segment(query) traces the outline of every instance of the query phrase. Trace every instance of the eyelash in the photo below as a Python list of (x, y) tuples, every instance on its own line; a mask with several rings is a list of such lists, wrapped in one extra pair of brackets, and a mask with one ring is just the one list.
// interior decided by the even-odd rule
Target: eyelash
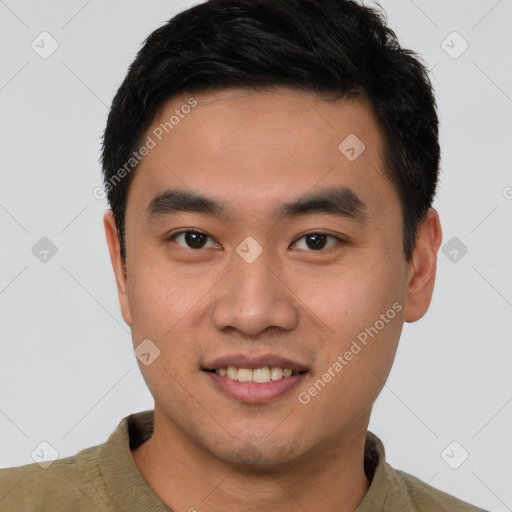
[[(292, 245), (295, 245), (300, 240), (309, 236), (318, 235), (327, 237), (336, 240), (336, 245), (345, 244), (346, 240), (324, 232), (320, 231), (312, 231), (302, 235), (294, 241)], [(176, 243), (175, 240), (178, 236), (187, 234), (192, 233), (205, 236), (212, 241), (214, 239), (206, 233), (198, 230), (192, 229), (188, 229), (190, 230), (181, 231), (174, 234), (167, 238), (167, 241), (171, 241)], [(204, 248), (184, 247), (178, 244), (176, 244), (185, 249), (189, 249), (193, 251), (198, 251)], [(325, 248), (322, 248), (318, 250), (309, 249), (308, 252), (325, 252)], [(221, 245), (216, 242), (218, 246)], [(326, 249), (332, 248), (331, 246)]]

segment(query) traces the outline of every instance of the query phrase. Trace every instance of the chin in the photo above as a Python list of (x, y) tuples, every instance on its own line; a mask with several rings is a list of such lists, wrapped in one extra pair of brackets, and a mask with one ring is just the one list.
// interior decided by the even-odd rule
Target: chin
[(246, 468), (249, 472), (267, 472), (284, 468), (294, 464), (300, 456), (298, 452), (299, 448), (297, 443), (293, 443), (287, 442), (278, 446), (274, 443), (269, 443), (267, 439), (253, 440), (246, 439), (236, 441), (231, 440), (224, 450), (219, 450), (219, 445), (212, 449), (211, 454), (224, 463), (235, 466), (240, 469)]

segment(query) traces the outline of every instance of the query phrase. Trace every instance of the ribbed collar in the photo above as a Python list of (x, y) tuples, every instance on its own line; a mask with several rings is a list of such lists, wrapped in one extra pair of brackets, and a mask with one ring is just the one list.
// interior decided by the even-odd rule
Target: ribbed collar
[(131, 452), (131, 448), (135, 448), (151, 437), (154, 425), (154, 415), (152, 410), (130, 415), (121, 421), (106, 443), (101, 446), (98, 455), (98, 466), (106, 486), (105, 491), (111, 501), (122, 511), (136, 510), (142, 512), (167, 512), (171, 510), (162, 502), (150, 487), (134, 462)]

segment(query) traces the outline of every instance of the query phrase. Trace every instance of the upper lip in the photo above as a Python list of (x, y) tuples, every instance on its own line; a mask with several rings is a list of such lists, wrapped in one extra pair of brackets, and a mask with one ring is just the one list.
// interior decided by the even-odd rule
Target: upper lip
[(204, 370), (213, 370), (230, 366), (234, 366), (238, 368), (243, 368), (254, 369), (261, 368), (265, 366), (272, 367), (280, 367), (284, 369), (290, 369), (296, 372), (309, 371), (309, 368), (304, 364), (278, 355), (268, 354), (257, 356), (250, 356), (242, 354), (237, 354), (235, 355), (228, 355), (220, 357), (206, 363), (203, 367)]

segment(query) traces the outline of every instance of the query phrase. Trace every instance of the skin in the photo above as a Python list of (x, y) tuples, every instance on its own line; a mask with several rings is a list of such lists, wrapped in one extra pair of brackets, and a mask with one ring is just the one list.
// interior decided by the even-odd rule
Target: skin
[[(126, 262), (122, 261), (112, 212), (105, 213), (104, 223), (124, 321), (131, 327), (134, 346), (149, 338), (162, 351), (152, 364), (139, 366), (155, 401), (155, 430), (151, 439), (132, 452), (135, 463), (160, 499), (174, 511), (277, 510), (354, 511), (370, 486), (363, 469), (363, 448), (372, 406), (389, 374), (404, 322), (415, 322), (427, 312), (434, 286), (436, 259), (442, 237), (438, 214), (431, 209), (419, 227), (412, 261), (406, 262), (403, 251), (401, 205), (395, 189), (384, 173), (382, 134), (368, 104), (362, 99), (328, 101), (315, 94), (283, 89), (269, 91), (225, 90), (194, 93), (198, 105), (142, 160), (130, 187), (126, 212)], [(265, 404), (247, 404), (231, 398), (215, 388), (201, 368), (207, 361), (229, 354), (256, 355), (273, 353), (308, 364), (310, 371), (298, 387)], [(363, 221), (321, 212), (275, 220), (274, 208), (315, 192), (341, 186), (352, 190), (367, 206)], [(229, 217), (183, 212), (149, 218), (148, 207), (154, 197), (171, 188), (194, 192), (216, 200), (226, 206)], [(359, 333), (376, 322), (396, 302), (403, 307), (308, 404), (299, 403), (298, 394), (309, 389), (351, 345)], [(355, 134), (367, 147), (355, 161), (349, 161), (337, 148), (349, 134)], [(235, 250), (247, 236), (254, 237), (264, 252), (250, 265)], [(202, 249), (188, 248), (184, 236), (168, 240), (171, 235), (193, 228), (210, 236)], [(184, 95), (171, 99), (157, 115), (147, 135), (191, 97)], [(330, 234), (325, 249), (311, 249), (303, 235), (314, 232)]]

